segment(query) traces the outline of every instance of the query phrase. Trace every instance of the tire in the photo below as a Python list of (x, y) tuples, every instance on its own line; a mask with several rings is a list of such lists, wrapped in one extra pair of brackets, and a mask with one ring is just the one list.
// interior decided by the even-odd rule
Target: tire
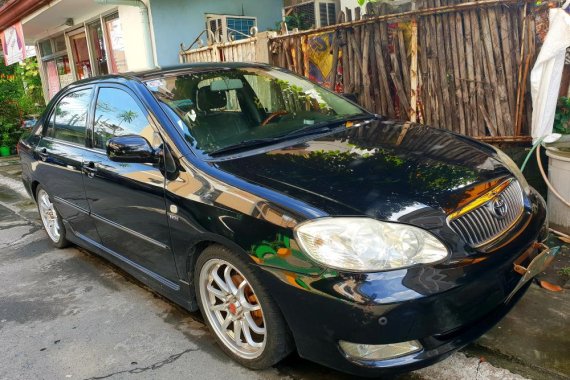
[[(293, 349), (293, 340), (281, 312), (255, 273), (255, 268), (244, 256), (219, 245), (214, 245), (205, 249), (198, 258), (195, 268), (194, 284), (200, 310), (209, 328), (215, 336), (218, 343), (226, 354), (245, 367), (256, 370), (268, 368), (286, 357)], [(223, 325), (226, 319), (233, 319), (225, 329)], [(237, 323), (237, 328), (239, 344), (235, 338)], [(214, 277), (213, 273), (217, 273), (217, 281)], [(265, 332), (257, 334), (255, 330)], [(227, 269), (229, 276), (225, 276)]]
[(52, 243), (57, 248), (64, 248), (70, 245), (70, 243), (66, 238), (66, 231), (61, 217), (55, 208), (49, 195), (41, 185), (38, 185), (36, 192), (36, 201), (41, 220), (45, 231)]

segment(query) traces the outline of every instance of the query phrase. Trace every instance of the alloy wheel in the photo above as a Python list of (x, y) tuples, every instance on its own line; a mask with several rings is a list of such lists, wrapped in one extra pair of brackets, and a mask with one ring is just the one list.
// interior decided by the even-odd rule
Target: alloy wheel
[(58, 220), (57, 213), (46, 191), (42, 189), (39, 189), (37, 198), (39, 211), (45, 230), (52, 241), (57, 242), (60, 240), (60, 229)]
[(242, 273), (234, 266), (225, 260), (217, 259), (211, 259), (204, 264), (200, 272), (200, 295), (205, 314), (216, 334), (231, 351), (243, 359), (255, 359), (262, 354), (266, 344), (266, 325), (263, 311), (251, 285)]

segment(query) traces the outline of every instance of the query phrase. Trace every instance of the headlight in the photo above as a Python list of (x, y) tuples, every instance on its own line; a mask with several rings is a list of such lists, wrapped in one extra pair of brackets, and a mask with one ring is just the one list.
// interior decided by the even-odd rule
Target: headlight
[(509, 170), (515, 177), (518, 181), (525, 192), (528, 193), (530, 188), (523, 174), (515, 162), (505, 153), (501, 149), (495, 148), (497, 155), (500, 160)]
[(446, 258), (448, 254), (446, 247), (432, 235), (426, 231), (416, 227), (397, 223), (383, 222), (368, 218), (346, 217), (334, 217), (312, 220), (299, 225), (295, 230), (297, 240), (305, 253), (324, 266), (351, 271), (379, 271), (403, 268), (419, 264), (425, 264), (438, 262)]

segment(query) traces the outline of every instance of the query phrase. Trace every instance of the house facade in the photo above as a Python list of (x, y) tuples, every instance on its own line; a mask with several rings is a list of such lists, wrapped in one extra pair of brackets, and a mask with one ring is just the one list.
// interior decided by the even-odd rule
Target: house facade
[(0, 32), (17, 24), (21, 24), (25, 43), (36, 47), (45, 98), (49, 100), (62, 88), (74, 81), (98, 75), (138, 71), (178, 64), (180, 44), (188, 45), (207, 28), (213, 33), (203, 33), (203, 41), (209, 34), (221, 39), (242, 39), (253, 32), (273, 28), (282, 18), (283, 0), (264, 0), (261, 7), (259, 0), (217, 0), (29, 0), (5, 0), (0, 3)]

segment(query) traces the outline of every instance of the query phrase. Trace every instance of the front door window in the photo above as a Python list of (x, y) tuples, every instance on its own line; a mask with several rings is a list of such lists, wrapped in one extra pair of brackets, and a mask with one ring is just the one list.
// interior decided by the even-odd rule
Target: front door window
[(98, 95), (95, 115), (94, 132), (94, 148), (105, 149), (107, 141), (111, 138), (116, 136), (131, 135), (135, 134), (144, 137), (149, 141), (153, 141), (154, 132), (147, 118), (147, 114), (129, 94), (122, 90), (114, 88), (101, 88)]

